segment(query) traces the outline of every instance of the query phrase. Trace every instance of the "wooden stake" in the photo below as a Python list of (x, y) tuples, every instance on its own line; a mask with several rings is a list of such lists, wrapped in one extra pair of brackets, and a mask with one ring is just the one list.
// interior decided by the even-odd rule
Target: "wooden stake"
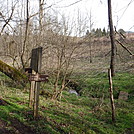
[[(35, 80), (33, 81), (31, 81), (31, 85), (30, 94), (29, 99), (30, 97), (29, 101), (30, 99), (29, 106), (32, 107), (33, 105), (33, 111), (34, 119), (37, 119), (38, 115), (39, 98), (40, 86), (40, 82)], [(40, 72), (41, 74), (41, 70), (42, 54), (42, 47), (38, 47), (38, 48), (32, 50), (32, 52), (31, 65), (30, 65), (32, 69), (33, 71), (34, 69), (34, 73), (31, 74), (35, 74), (37, 76), (37, 80), (38, 79)]]
[(38, 116), (38, 112), (39, 102), (39, 96), (40, 86), (40, 82), (35, 82), (35, 86), (34, 95), (34, 101), (33, 110), (34, 118), (35, 120)]
[(110, 98), (111, 103), (112, 115), (112, 121), (115, 122), (115, 107), (114, 103), (113, 90), (112, 78), (111, 73), (111, 69), (108, 69), (109, 85), (110, 87), (109, 86)]
[[(37, 118), (38, 117), (38, 113), (39, 99), (40, 86), (40, 82), (35, 82), (34, 98), (34, 107), (33, 105), (34, 118)], [(41, 73), (41, 69), (42, 57), (42, 47), (39, 47), (37, 50), (37, 57), (38, 55), (37, 62), (37, 74), (40, 73)]]
[(34, 101), (34, 93), (35, 81), (32, 81), (31, 84), (29, 96), (29, 107), (32, 108)]
[[(33, 108), (34, 100), (34, 93), (35, 85), (35, 81), (31, 81), (31, 85), (29, 95), (29, 107), (32, 108)], [(32, 70), (32, 74), (35, 74), (35, 72), (36, 71)]]

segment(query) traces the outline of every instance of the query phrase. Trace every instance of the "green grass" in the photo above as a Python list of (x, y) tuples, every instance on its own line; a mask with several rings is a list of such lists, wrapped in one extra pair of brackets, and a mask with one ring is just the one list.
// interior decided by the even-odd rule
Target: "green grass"
[(114, 86), (114, 90), (120, 91), (121, 90), (126, 91), (130, 94), (132, 94), (130, 98), (126, 101), (120, 100), (115, 99), (116, 113), (116, 122), (114, 125), (111, 120), (111, 109), (110, 102), (108, 96), (108, 85), (107, 74), (103, 73), (95, 76), (85, 78), (83, 81), (80, 81), (82, 87), (82, 96), (76, 96), (65, 91), (63, 92), (63, 96), (60, 101), (53, 101), (48, 98), (47, 99), (40, 95), (39, 121), (33, 119), (32, 110), (28, 106), (28, 92), (21, 90), (23, 89), (18, 89), (5, 86), (0, 86), (1, 95), (9, 104), (4, 106), (0, 105), (0, 120), (7, 122), (7, 126), (10, 130), (15, 131), (15, 129), (12, 125), (13, 121), (17, 120), (22, 127), (27, 127), (31, 129), (35, 134), (46, 134), (44, 133), (51, 134), (116, 134), (133, 133), (134, 121), (134, 104), (133, 99), (134, 77), (132, 74), (122, 73), (117, 74), (113, 81)]
[[(83, 90), (81, 92), (82, 94), (88, 96), (86, 95), (98, 98), (103, 96), (107, 98), (109, 95), (108, 88), (109, 90), (109, 84), (108, 77), (106, 73), (103, 73), (93, 76), (88, 77), (84, 79), (85, 82), (82, 81), (81, 84), (82, 82), (81, 86), (82, 84)], [(116, 73), (116, 75), (113, 79), (113, 86), (114, 96), (116, 99), (120, 91), (124, 91), (129, 93), (131, 98), (132, 95), (134, 95), (134, 74), (124, 73)]]

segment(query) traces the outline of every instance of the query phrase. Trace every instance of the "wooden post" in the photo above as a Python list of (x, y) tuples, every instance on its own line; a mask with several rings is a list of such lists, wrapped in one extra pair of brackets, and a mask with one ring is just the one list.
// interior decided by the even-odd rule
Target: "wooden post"
[(34, 95), (34, 101), (33, 110), (34, 118), (36, 119), (38, 117), (38, 113), (39, 101), (39, 94), (40, 86), (40, 82), (35, 82), (35, 86)]
[[(35, 81), (31, 81), (31, 84), (29, 96), (29, 107), (32, 108), (34, 103), (34, 93), (35, 85)], [(33, 70), (32, 69), (32, 74), (36, 74), (37, 73)]]
[[(34, 118), (37, 118), (38, 116), (38, 112), (39, 100), (39, 96), (40, 86), (40, 82), (35, 82), (35, 86), (34, 97), (34, 107), (33, 105), (34, 113)], [(39, 47), (37, 52), (38, 58), (38, 62), (37, 60), (38, 64), (37, 69), (37, 74), (40, 73), (41, 73), (41, 69), (42, 55), (42, 47)]]
[[(37, 65), (38, 67), (37, 63), (38, 59), (36, 58), (38, 58), (37, 51), (38, 48), (34, 49), (32, 49), (31, 63), (30, 68), (31, 66), (32, 72), (32, 74), (36, 74), (37, 70)], [(35, 81), (31, 81), (31, 85), (29, 95), (29, 107), (31, 107), (32, 109), (34, 102), (34, 95), (35, 85)]]
[[(31, 86), (29, 98), (29, 106), (32, 107), (33, 105), (33, 110), (34, 118), (37, 118), (38, 117), (38, 113), (39, 99), (39, 98), (40, 82), (38, 81), (31, 81)], [(31, 66), (32, 70), (32, 74), (34, 74), (38, 76), (39, 73), (41, 73), (41, 69), (42, 55), (42, 47), (37, 48), (32, 50)]]
[(115, 107), (114, 102), (113, 91), (112, 78), (111, 73), (111, 69), (108, 69), (109, 85), (110, 87), (109, 86), (110, 98), (111, 103), (112, 115), (112, 121), (115, 122)]

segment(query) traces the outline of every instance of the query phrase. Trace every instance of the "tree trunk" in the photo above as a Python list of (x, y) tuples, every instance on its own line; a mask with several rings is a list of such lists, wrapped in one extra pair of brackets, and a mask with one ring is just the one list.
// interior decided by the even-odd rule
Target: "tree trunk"
[(26, 46), (28, 35), (29, 21), (29, 0), (27, 0), (26, 3), (26, 15), (27, 13), (26, 24), (25, 35), (24, 39), (23, 48), (21, 56), (21, 61), (23, 69), (25, 69), (25, 63), (26, 65), (25, 61), (25, 57), (24, 59), (26, 48)]
[(43, 10), (44, 0), (39, 0), (39, 44), (40, 42), (39, 46), (42, 46), (43, 44), (43, 40), (42, 42), (43, 36)]
[(0, 72), (4, 73), (6, 75), (11, 78), (11, 79), (24, 86), (25, 84), (28, 80), (27, 76), (24, 74), (23, 74), (14, 68), (8, 65), (2, 61), (0, 59)]
[(110, 88), (109, 86), (110, 98), (111, 103), (112, 115), (112, 121), (115, 122), (115, 107), (113, 93), (113, 87), (111, 73), (111, 69), (109, 69), (108, 71), (109, 83)]
[(111, 64), (110, 62), (111, 75), (114, 76), (115, 74), (115, 43), (114, 30), (113, 26), (112, 13), (111, 0), (108, 0), (108, 14), (109, 24), (110, 32), (111, 46)]

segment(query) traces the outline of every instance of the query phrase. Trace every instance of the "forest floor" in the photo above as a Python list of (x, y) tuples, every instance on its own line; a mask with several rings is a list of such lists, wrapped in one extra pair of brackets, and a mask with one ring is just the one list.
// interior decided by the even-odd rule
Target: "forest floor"
[[(107, 72), (109, 65), (110, 53), (108, 53), (110, 50), (110, 44), (108, 45), (101, 40), (97, 43), (92, 45), (92, 55), (89, 55), (90, 50), (89, 46), (85, 44), (81, 47), (85, 49), (85, 53), (78, 55), (74, 67), (75, 68), (73, 74), (70, 79), (76, 82), (77, 86), (75, 90), (81, 95), (77, 96), (68, 92), (68, 88), (64, 91), (62, 96), (60, 100), (52, 100), (49, 96), (45, 95), (40, 95), (39, 117), (35, 120), (33, 117), (33, 113), (32, 109), (28, 107), (29, 99), (29, 92), (30, 84), (24, 89), (22, 86), (18, 85), (6, 76), (0, 72), (0, 134), (134, 134), (134, 66), (133, 57), (128, 54), (122, 47), (117, 46), (118, 54), (116, 57), (116, 67), (115, 65), (116, 74), (113, 80), (113, 86), (115, 103), (116, 115), (115, 117), (116, 121), (115, 123), (112, 122), (111, 115), (111, 106), (109, 96), (109, 84)], [(45, 84), (41, 84), (41, 90), (47, 92), (52, 90), (52, 83)], [(121, 91), (125, 92), (127, 99), (119, 99), (120, 90)], [(133, 48), (130, 50), (134, 52), (134, 46), (131, 42), (127, 47)], [(92, 63), (90, 63), (91, 57), (92, 59)], [(1, 56), (2, 60), (5, 59)]]
[[(5, 85), (0, 86), (1, 93), (0, 94), (1, 99), (0, 100), (0, 134), (109, 134), (133, 134), (134, 132), (134, 88), (134, 75), (129, 73), (117, 73), (116, 77), (113, 79), (114, 89), (114, 93), (116, 112), (116, 122), (112, 124), (111, 115), (111, 107), (109, 97), (108, 84), (107, 75), (105, 72), (100, 74), (94, 75), (87, 77), (83, 77), (79, 83), (82, 88), (81, 92), (81, 96), (76, 96), (75, 94), (71, 94), (67, 91), (64, 91), (61, 100), (55, 101), (48, 97), (44, 96), (40, 96), (39, 118), (36, 120), (33, 119), (33, 114), (32, 109), (28, 108), (28, 103), (29, 99), (28, 90), (21, 88), (14, 87), (11, 81), (5, 76)], [(129, 95), (127, 100), (119, 100), (118, 97), (120, 91), (127, 92)]]

